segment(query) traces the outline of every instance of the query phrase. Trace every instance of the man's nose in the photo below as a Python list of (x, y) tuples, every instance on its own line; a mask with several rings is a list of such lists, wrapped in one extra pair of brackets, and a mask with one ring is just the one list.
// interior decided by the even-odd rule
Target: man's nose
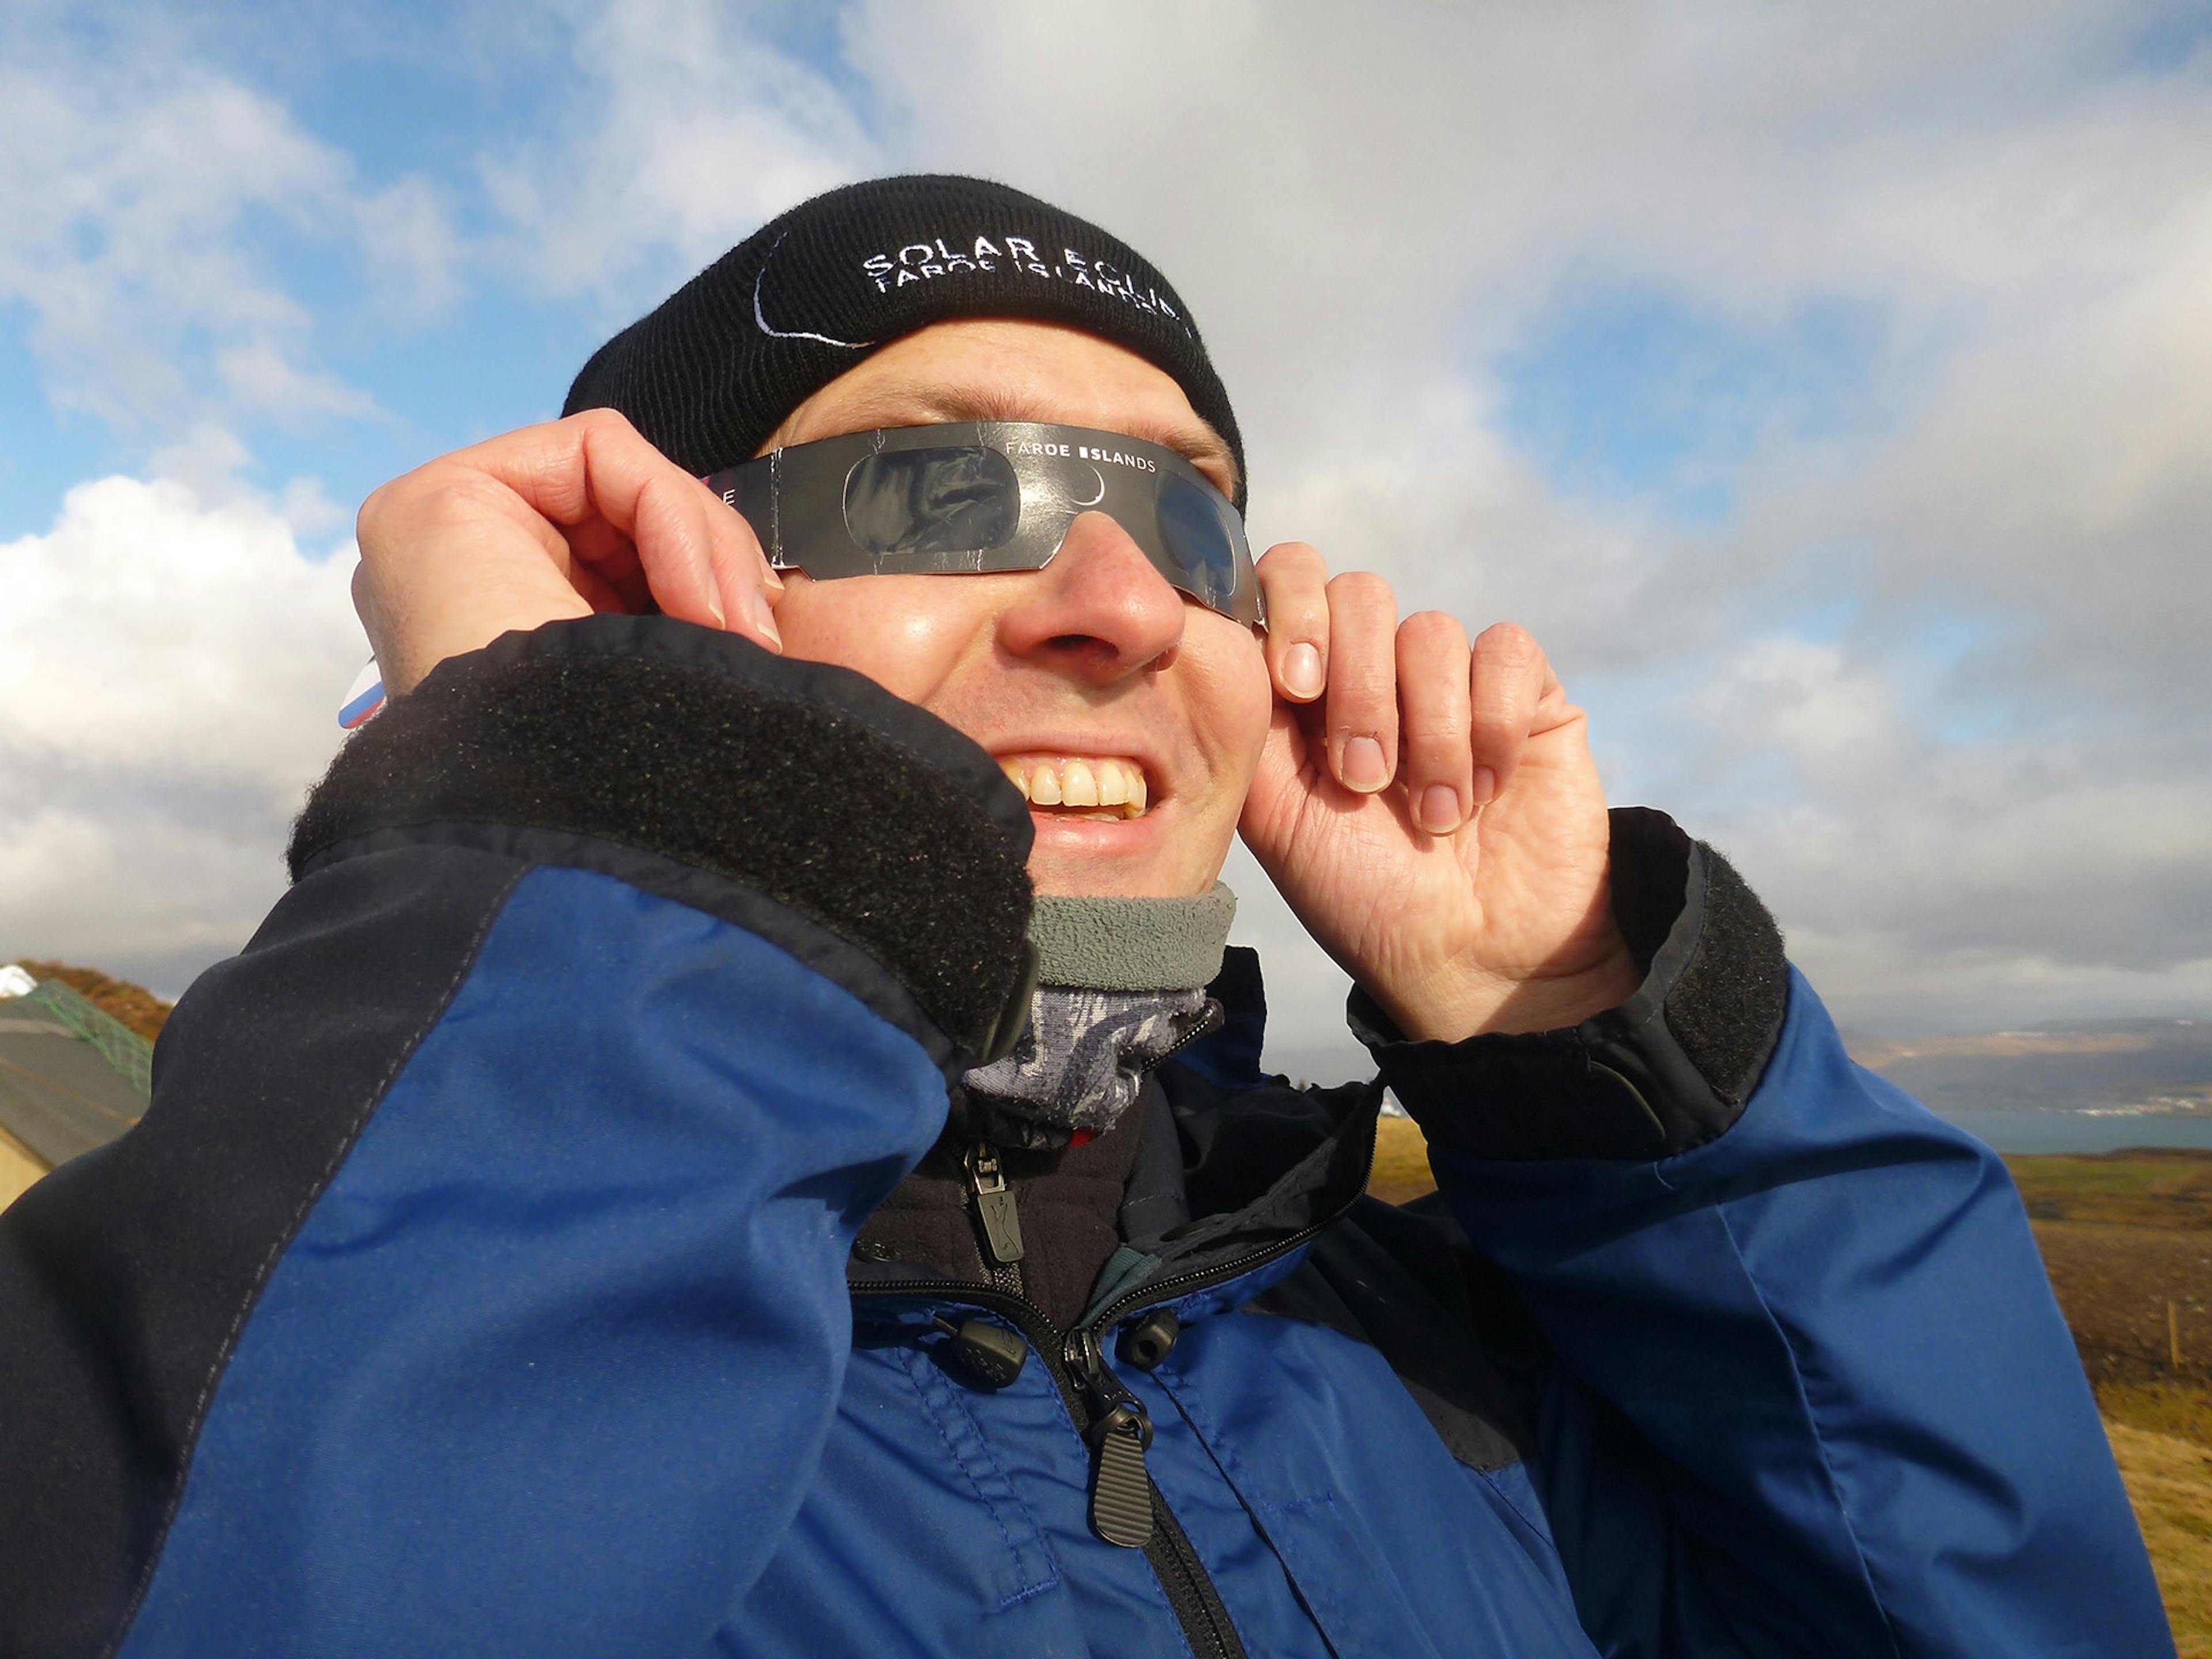
[(1095, 510), (1078, 516), (1053, 560), (1024, 583), (1020, 596), (1000, 615), (999, 641), (1012, 655), (1047, 663), (1056, 671), (1102, 686), (1143, 670), (1169, 666), (1180, 643), (1186, 614), (1182, 597), (1116, 521)]

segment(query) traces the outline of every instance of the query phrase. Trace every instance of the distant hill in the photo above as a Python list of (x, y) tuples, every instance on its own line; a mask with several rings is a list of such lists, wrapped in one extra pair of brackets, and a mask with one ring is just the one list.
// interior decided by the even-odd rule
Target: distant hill
[(1893, 1041), (1846, 1033), (1845, 1042), (1854, 1058), (1938, 1110), (2039, 1109), (2097, 1115), (2212, 1116), (2212, 1021), (2167, 1018), (2056, 1023), (2033, 1029)]
[[(2165, 1018), (2051, 1023), (2033, 1029), (1895, 1040), (1847, 1031), (1843, 1037), (1852, 1056), (1938, 1110), (2038, 1109), (2096, 1115), (2212, 1116), (2212, 1019)], [(173, 1006), (143, 987), (90, 968), (40, 959), (21, 963), (37, 979), (59, 979), (149, 1042), (157, 1038)]]
[(50, 961), (20, 959), (20, 963), (35, 980), (60, 980), (134, 1032), (151, 1042), (157, 1038), (174, 1004), (159, 998), (140, 985), (111, 976), (97, 969)]

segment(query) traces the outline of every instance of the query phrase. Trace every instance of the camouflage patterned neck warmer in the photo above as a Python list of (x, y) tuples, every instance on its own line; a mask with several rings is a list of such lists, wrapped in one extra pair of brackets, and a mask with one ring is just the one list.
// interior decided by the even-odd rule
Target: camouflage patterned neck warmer
[(1153, 899), (1039, 897), (1030, 930), (1040, 951), (1040, 979), (1028, 1030), (1008, 1057), (965, 1075), (964, 1099), (955, 1102), (953, 1125), (962, 1137), (1021, 1150), (1050, 1151), (1103, 1133), (1137, 1097), (1146, 1071), (1219, 1023), (1221, 1009), (1202, 989), (1218, 972), (1236, 901), (1225, 885), (1218, 884), (1212, 893), (1196, 897)]

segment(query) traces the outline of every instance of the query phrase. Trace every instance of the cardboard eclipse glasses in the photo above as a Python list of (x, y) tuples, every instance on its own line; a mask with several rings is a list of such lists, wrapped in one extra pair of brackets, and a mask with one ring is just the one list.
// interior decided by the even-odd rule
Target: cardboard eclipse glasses
[(1264, 607), (1240, 515), (1216, 488), (1181, 454), (1124, 434), (1044, 423), (981, 422), (885, 428), (795, 445), (708, 477), (705, 483), (749, 520), (774, 568), (800, 570), (817, 580), (881, 574), (975, 574), (1042, 569), (1060, 549), (1069, 526), (1082, 512), (1100, 511), (1115, 520), (1171, 586), (1237, 623), (1265, 626)]

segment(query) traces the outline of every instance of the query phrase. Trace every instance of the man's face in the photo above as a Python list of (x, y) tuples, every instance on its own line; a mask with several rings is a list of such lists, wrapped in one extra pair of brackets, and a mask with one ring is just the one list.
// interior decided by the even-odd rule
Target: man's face
[[(787, 655), (851, 666), (970, 736), (1029, 788), (1036, 837), (1029, 867), (1041, 893), (1172, 896), (1207, 891), (1224, 860), (1268, 726), (1272, 691), (1255, 631), (1183, 598), (1114, 520), (1096, 511), (1076, 518), (1059, 553), (1042, 570), (988, 574), (860, 576), (819, 582), (790, 571), (776, 619)], [(1058, 423), (1133, 435), (1184, 453), (1228, 494), (1233, 487), (1230, 454), (1170, 376), (1134, 354), (1082, 331), (1036, 323), (989, 319), (938, 324), (880, 350), (799, 405), (770, 440), (770, 448), (880, 428), (982, 419)], [(1121, 807), (1040, 805), (1037, 796), (1083, 794), (1085, 773), (1110, 796), (1114, 768), (1142, 775), (1146, 808), (1133, 818)]]

